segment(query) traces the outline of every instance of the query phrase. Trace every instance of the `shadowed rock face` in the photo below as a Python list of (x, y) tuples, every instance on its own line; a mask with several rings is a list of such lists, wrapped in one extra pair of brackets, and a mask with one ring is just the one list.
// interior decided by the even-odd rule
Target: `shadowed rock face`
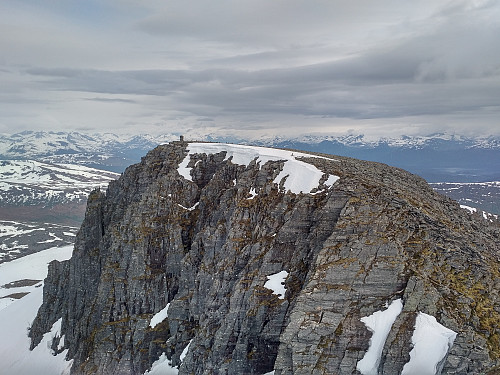
[[(178, 142), (155, 148), (139, 164), (129, 167), (119, 180), (111, 183), (106, 194), (96, 191), (89, 196), (85, 220), (78, 234), (73, 257), (68, 262), (52, 262), (44, 288), (44, 301), (30, 331), (33, 347), (61, 316), (64, 345), (73, 361), (72, 374), (143, 374), (164, 352), (181, 374), (263, 374), (274, 370), (276, 374), (357, 374), (356, 366), (367, 351), (372, 334), (360, 320), (401, 297), (405, 307), (392, 326), (383, 349), (378, 370), (380, 374), (399, 374), (410, 358), (411, 340), (417, 312), (433, 315), (442, 324), (458, 334), (442, 365), (444, 374), (494, 373), (500, 364), (499, 324), (500, 318), (499, 226), (473, 218), (453, 201), (432, 191), (421, 178), (385, 165), (338, 157), (303, 159), (326, 174), (341, 177), (332, 187), (321, 186), (316, 194), (292, 194), (273, 182), (283, 167), (284, 161), (238, 165), (225, 158), (225, 153), (191, 155), (192, 182), (179, 175), (177, 168), (188, 154), (189, 144)], [(285, 298), (264, 287), (268, 275), (287, 270)], [(168, 317), (152, 329), (150, 320), (169, 303)], [(180, 355), (190, 342), (189, 349), (181, 362)]]

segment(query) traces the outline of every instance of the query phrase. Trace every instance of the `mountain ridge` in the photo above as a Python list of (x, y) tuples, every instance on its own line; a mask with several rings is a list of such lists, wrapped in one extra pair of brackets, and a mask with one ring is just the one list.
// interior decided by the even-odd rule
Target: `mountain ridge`
[[(296, 149), (311, 152), (322, 152), (381, 162), (399, 167), (420, 175), (431, 182), (479, 182), (500, 180), (500, 165), (495, 161), (500, 159), (500, 138), (494, 136), (484, 137), (468, 137), (443, 133), (434, 134), (427, 136), (405, 136), (373, 139), (354, 134), (338, 135), (308, 135), (297, 137), (275, 136), (271, 137), (265, 136), (250, 138), (243, 138), (230, 135), (222, 135), (206, 132), (191, 132), (185, 134), (184, 138), (228, 143), (247, 144), (258, 146)], [(26, 132), (0, 136), (0, 159), (22, 159), (29, 158), (45, 162), (79, 164), (120, 173), (129, 165), (137, 162), (151, 149), (158, 145), (179, 139), (179, 133), (155, 135), (120, 135), (108, 133), (100, 134), (89, 134), (74, 132)]]
[[(105, 155), (107, 151), (112, 150), (115, 154), (118, 147), (127, 147), (131, 149), (150, 149), (160, 144), (166, 143), (177, 140), (182, 133), (169, 133), (153, 135), (149, 134), (129, 134), (101, 133), (23, 131), (19, 133), (9, 134), (0, 134), (0, 156), (5, 159), (34, 158), (41, 158), (61, 154), (88, 153), (100, 153)], [(428, 148), (439, 148), (446, 144), (446, 148), (485, 149), (500, 149), (500, 137), (494, 136), (481, 136), (473, 137), (443, 133), (436, 133), (425, 136), (411, 136), (405, 135), (394, 137), (366, 137), (362, 134), (326, 135), (307, 135), (290, 137), (278, 136), (261, 136), (250, 138), (240, 138), (229, 135), (219, 135), (215, 133), (195, 133), (194, 139), (201, 141), (224, 142), (270, 147), (286, 142), (297, 144), (303, 143), (310, 144), (318, 144), (322, 142), (331, 142), (350, 147), (373, 148), (380, 146), (411, 149)], [(193, 139), (188, 131), (184, 136), (189, 139)]]
[[(162, 360), (180, 374), (204, 374), (219, 373), (262, 374), (274, 371), (275, 375), (340, 373), (353, 374), (369, 348), (371, 333), (362, 320), (400, 299), (403, 308), (389, 329), (374, 367), (382, 374), (400, 373), (411, 360), (412, 333), (420, 312), (436, 317), (441, 324), (457, 333), (452, 345), (444, 344), (444, 357), (435, 362), (436, 372), (460, 374), (496, 371), (500, 365), (499, 322), (499, 226), (470, 215), (455, 202), (433, 191), (422, 178), (386, 165), (336, 156), (299, 155), (292, 151), (271, 158), (243, 152), (247, 158), (227, 146), (203, 151), (203, 145), (176, 142), (153, 149), (139, 164), (129, 167), (118, 181), (112, 182), (105, 194), (96, 190), (89, 198), (86, 217), (76, 239), (73, 257), (67, 262), (52, 262), (44, 287), (44, 302), (30, 330), (33, 348), (57, 320), (62, 319), (61, 336), (52, 345), (68, 351), (68, 359), (73, 359), (72, 374), (107, 373), (140, 375)], [(311, 186), (286, 185), (300, 169), (290, 167), (293, 160), (309, 165), (309, 170), (321, 172)], [(270, 276), (283, 275), (285, 296), (265, 285)], [(151, 321), (160, 314), (161, 322), (152, 326)]]

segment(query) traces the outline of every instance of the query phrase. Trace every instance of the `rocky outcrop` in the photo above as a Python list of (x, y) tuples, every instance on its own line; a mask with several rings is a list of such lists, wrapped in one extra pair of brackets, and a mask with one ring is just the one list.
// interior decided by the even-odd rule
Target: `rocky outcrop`
[[(416, 316), (420, 312), (434, 316), (443, 325), (457, 333), (454, 343), (438, 367), (446, 374), (496, 373), (500, 365), (500, 277), (500, 230), (497, 224), (473, 218), (453, 201), (432, 191), (421, 178), (385, 165), (326, 155), (297, 158), (324, 172), (317, 189), (303, 193), (286, 191), (286, 178), (278, 180), (287, 161), (278, 159), (237, 164), (225, 151), (189, 154), (190, 144), (177, 142), (155, 148), (139, 164), (129, 167), (120, 179), (110, 184), (106, 194), (96, 191), (89, 196), (86, 216), (76, 240), (73, 256), (69, 261), (51, 263), (44, 287), (44, 302), (30, 330), (33, 348), (60, 317), (65, 346), (53, 345), (68, 350), (67, 359), (73, 359), (72, 374), (143, 374), (164, 353), (181, 374), (328, 374), (357, 374), (357, 365), (369, 348), (372, 333), (360, 319), (382, 309), (397, 298), (403, 300), (403, 309), (391, 327), (378, 362), (379, 374), (399, 374), (409, 359)], [(269, 276), (286, 270), (284, 298), (266, 285)], [(168, 305), (167, 317), (152, 325), (151, 319)], [(183, 176), (178, 165), (189, 160), (190, 179)], [(331, 187), (327, 183), (333, 175), (340, 177)]]

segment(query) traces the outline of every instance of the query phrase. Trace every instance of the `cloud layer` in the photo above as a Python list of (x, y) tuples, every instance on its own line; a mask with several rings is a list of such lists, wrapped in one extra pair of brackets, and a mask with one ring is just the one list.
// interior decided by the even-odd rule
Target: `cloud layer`
[(500, 4), (496, 1), (429, 1), (407, 2), (385, 0), (376, 2), (282, 0), (226, 1), (194, 0), (190, 2), (110, 0), (104, 1), (55, 1), (43, 7), (40, 2), (6, 0), (0, 4), (0, 106), (0, 133), (26, 129), (77, 130), (156, 133), (190, 128), (244, 134), (338, 133), (349, 130), (367, 134), (420, 134), (438, 131), (450, 131), (465, 134), (500, 134), (500, 57), (497, 38), (500, 33)]

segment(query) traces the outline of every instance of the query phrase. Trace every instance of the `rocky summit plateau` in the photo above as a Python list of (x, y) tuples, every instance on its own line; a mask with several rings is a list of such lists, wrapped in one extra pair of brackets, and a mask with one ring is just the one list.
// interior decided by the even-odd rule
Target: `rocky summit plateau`
[(41, 342), (44, 334), (57, 324), (60, 334), (52, 338), (51, 349), (72, 361), (71, 374), (351, 374), (500, 374), (500, 224), (469, 213), (451, 199), (434, 192), (422, 178), (386, 165), (337, 156), (303, 153), (296, 151), (223, 144), (174, 142), (155, 148), (137, 164), (131, 166), (103, 192), (96, 190), (89, 195), (84, 221), (77, 235), (72, 259), (51, 263), (44, 285), (44, 301), (29, 331), (33, 348)]

